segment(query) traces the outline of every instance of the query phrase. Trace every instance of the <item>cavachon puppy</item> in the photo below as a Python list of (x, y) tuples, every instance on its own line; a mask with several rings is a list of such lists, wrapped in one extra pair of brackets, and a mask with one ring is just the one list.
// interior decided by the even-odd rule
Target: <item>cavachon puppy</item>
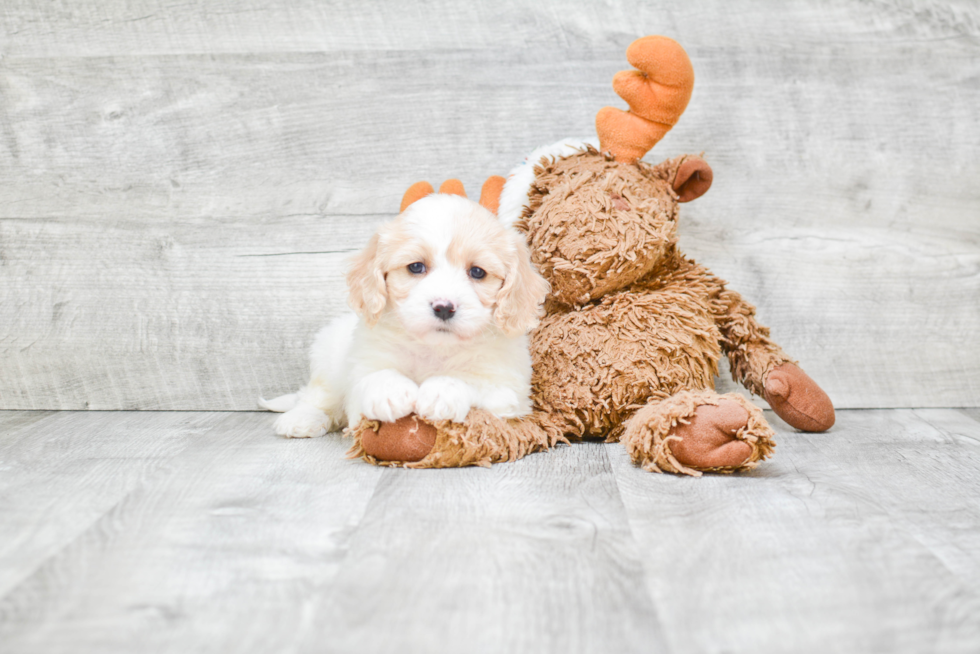
[(296, 393), (259, 403), (266, 409), (285, 413), (275, 421), (275, 433), (287, 437), (315, 437), (346, 426), (355, 426), (363, 419), (390, 423), (413, 413), (430, 420), (463, 422), (472, 407), (505, 419), (530, 414), (531, 362), (527, 334), (537, 323), (550, 285), (533, 269), (524, 236), (502, 224), (490, 210), (464, 197), (459, 182), (442, 186), (455, 194), (439, 193), (404, 202), (399, 217), (382, 226), (354, 259), (347, 277), (353, 313), (339, 317), (318, 332), (310, 352), (310, 381)]

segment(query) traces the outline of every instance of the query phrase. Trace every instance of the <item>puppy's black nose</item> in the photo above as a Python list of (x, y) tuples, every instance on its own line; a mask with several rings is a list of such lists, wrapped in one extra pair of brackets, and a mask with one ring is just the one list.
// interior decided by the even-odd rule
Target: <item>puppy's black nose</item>
[(444, 321), (450, 320), (454, 315), (456, 308), (454, 304), (448, 301), (442, 300), (437, 300), (431, 304), (435, 316)]

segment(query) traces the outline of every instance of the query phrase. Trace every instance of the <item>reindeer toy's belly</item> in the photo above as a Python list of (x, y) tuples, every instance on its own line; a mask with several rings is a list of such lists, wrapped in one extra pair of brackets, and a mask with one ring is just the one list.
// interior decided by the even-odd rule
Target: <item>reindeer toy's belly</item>
[(569, 435), (618, 438), (626, 420), (651, 400), (662, 400), (680, 391), (713, 389), (720, 349), (721, 336), (705, 300), (675, 287), (655, 290), (619, 292), (583, 309), (548, 316), (532, 334), (533, 398), (537, 405), (554, 416)]

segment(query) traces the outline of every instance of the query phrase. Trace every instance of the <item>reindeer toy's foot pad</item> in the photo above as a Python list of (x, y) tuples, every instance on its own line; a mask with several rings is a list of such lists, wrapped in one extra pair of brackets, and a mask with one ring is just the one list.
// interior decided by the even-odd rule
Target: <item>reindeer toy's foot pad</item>
[(395, 462), (419, 462), (428, 455), (436, 442), (437, 432), (436, 428), (421, 420), (414, 413), (396, 421), (379, 423), (376, 429), (365, 429), (360, 431), (360, 444), (366, 454), (380, 461)]
[(747, 411), (737, 402), (725, 399), (714, 405), (707, 404), (699, 406), (687, 422), (679, 423), (670, 433), (669, 447), (675, 458), (684, 465), (694, 467), (725, 468), (737, 468), (749, 460), (752, 454), (752, 445), (736, 437), (738, 430), (746, 426), (749, 418)]
[(730, 394), (720, 396), (710, 390), (700, 391), (683, 391), (669, 398), (642, 408), (631, 418), (621, 439), (634, 462), (651, 471), (680, 473), (698, 476), (703, 471), (732, 472), (751, 468), (770, 455), (775, 446), (772, 437), (774, 433), (765, 420), (760, 410), (740, 395)]

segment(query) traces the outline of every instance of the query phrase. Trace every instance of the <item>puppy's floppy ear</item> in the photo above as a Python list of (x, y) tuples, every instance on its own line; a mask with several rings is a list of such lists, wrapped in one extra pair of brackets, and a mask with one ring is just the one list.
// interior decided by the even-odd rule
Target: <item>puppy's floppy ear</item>
[(510, 253), (508, 270), (502, 286), (497, 294), (494, 318), (500, 328), (505, 332), (512, 335), (527, 332), (538, 324), (542, 305), (550, 289), (550, 285), (536, 270), (531, 263), (529, 251), (523, 235), (513, 232), (511, 236), (514, 250)]
[(370, 325), (376, 324), (387, 302), (387, 291), (385, 273), (380, 263), (378, 255), (380, 237), (380, 233), (376, 233), (363, 250), (354, 256), (351, 262), (351, 267), (347, 275), (347, 282), (349, 290), (349, 305), (357, 313)]

